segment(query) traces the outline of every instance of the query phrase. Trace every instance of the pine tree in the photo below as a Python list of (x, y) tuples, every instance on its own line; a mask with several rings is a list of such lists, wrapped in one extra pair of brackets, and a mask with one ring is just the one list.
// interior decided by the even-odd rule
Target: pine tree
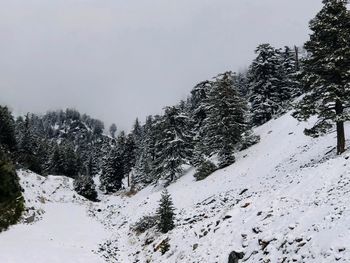
[(203, 81), (195, 86), (191, 92), (190, 103), (191, 106), (190, 117), (193, 125), (192, 132), (194, 134), (193, 141), (194, 147), (192, 159), (191, 161), (192, 165), (197, 166), (201, 164), (205, 159), (205, 155), (210, 155), (211, 152), (206, 149), (204, 140), (205, 136), (205, 121), (207, 117), (208, 113), (207, 102), (209, 94), (213, 86), (213, 81)]
[(249, 96), (250, 90), (250, 89), (247, 76), (248, 72), (244, 71), (245, 72), (239, 72), (239, 73), (234, 75), (233, 77), (234, 85), (237, 89), (242, 97), (246, 98)]
[(258, 46), (256, 50), (257, 56), (250, 67), (249, 74), (249, 84), (251, 92), (250, 98), (253, 124), (260, 125), (270, 120), (281, 108), (281, 104), (283, 100), (283, 89), (281, 70), (280, 50), (273, 47), (269, 44), (263, 44)]
[(298, 78), (298, 74), (299, 68), (297, 58), (298, 58), (297, 49), (293, 49), (287, 46), (286, 46), (281, 54), (281, 70), (282, 80), (281, 97), (282, 101), (288, 101), (291, 99), (301, 95), (302, 93), (302, 87), (300, 82)]
[(120, 152), (114, 146), (110, 151), (107, 157), (106, 157), (102, 166), (102, 173), (100, 177), (100, 186), (101, 190), (108, 194), (110, 193), (114, 193), (121, 189), (122, 185), (122, 180), (124, 176), (123, 158)]
[(246, 103), (240, 96), (234, 85), (232, 72), (227, 72), (218, 76), (217, 76), (212, 88), (208, 96), (206, 103), (207, 118), (205, 120), (205, 134), (206, 148), (212, 152), (210, 154), (219, 153), (220, 167), (226, 166), (234, 162), (233, 152), (236, 144), (240, 142), (242, 133), (246, 130), (246, 122), (245, 117), (247, 108)]
[(312, 32), (310, 39), (305, 45), (305, 49), (308, 51), (309, 55), (303, 62), (303, 80), (306, 87), (307, 93), (298, 105), (294, 116), (300, 120), (306, 120), (315, 114), (318, 120), (314, 126), (310, 129), (306, 129), (304, 133), (315, 137), (324, 134), (336, 124), (337, 134), (337, 153), (340, 154), (345, 151), (345, 139), (344, 122), (349, 120), (350, 117), (347, 111), (350, 106), (350, 15), (347, 9), (347, 1), (343, 0), (324, 0), (322, 9), (310, 23), (310, 28)]
[(136, 154), (138, 150), (139, 150), (142, 139), (143, 134), (142, 127), (139, 122), (138, 117), (135, 121), (133, 128), (131, 134), (132, 132), (133, 141), (134, 139), (136, 150)]
[[(22, 195), (18, 177), (14, 166), (8, 156), (5, 152), (0, 145), (0, 232), (7, 228), (9, 225), (14, 224), (18, 221), (24, 209), (24, 201)], [(7, 139), (5, 142), (8, 143)]]
[(163, 233), (166, 233), (171, 230), (175, 228), (174, 220), (175, 216), (173, 203), (170, 195), (166, 189), (162, 193), (160, 202), (159, 207), (157, 210), (157, 215), (159, 219), (158, 224), (158, 230)]
[(73, 146), (69, 144), (66, 145), (62, 147), (64, 158), (64, 175), (68, 176), (69, 177), (76, 178), (79, 174), (80, 171), (82, 167), (81, 161), (79, 157), (74, 150)]
[(15, 129), (15, 125), (14, 120), (11, 113), (8, 109), (7, 107), (0, 106), (0, 145), (1, 145), (11, 151), (15, 150), (16, 146)]
[(131, 172), (135, 165), (136, 157), (136, 149), (135, 140), (133, 134), (129, 134), (126, 139), (125, 144), (123, 156), (124, 168), (124, 176), (127, 176), (128, 178), (128, 186), (130, 186), (130, 180), (129, 173)]
[(161, 131), (159, 139), (157, 140), (155, 165), (156, 165), (154, 172), (157, 179), (163, 179), (168, 184), (176, 179), (182, 172), (182, 165), (189, 163), (192, 155), (191, 132), (190, 134), (189, 120), (188, 116), (177, 107), (167, 107), (165, 110), (165, 114), (158, 124)]
[(58, 144), (56, 144), (51, 155), (48, 166), (48, 172), (52, 174), (59, 175), (64, 175), (65, 171), (65, 158), (63, 153)]
[(142, 129), (143, 130), (139, 153), (136, 157), (135, 170), (134, 176), (132, 184), (135, 185), (146, 185), (152, 182), (152, 168), (155, 160), (154, 151), (155, 138), (154, 133), (154, 122), (152, 116), (148, 116), (144, 125)]
[(85, 168), (86, 172), (86, 175), (92, 178), (93, 177), (97, 175), (99, 171), (99, 169), (98, 165), (96, 161), (96, 158), (93, 152), (89, 157), (88, 163), (87, 164)]
[(42, 165), (40, 162), (40, 158), (38, 158), (39, 151), (39, 139), (35, 135), (33, 131), (32, 118), (28, 113), (25, 118), (22, 133), (21, 139), (18, 144), (18, 154), (17, 159), (20, 164), (25, 168), (37, 173), (42, 173)]
[(205, 160), (197, 167), (196, 172), (194, 175), (197, 181), (202, 180), (204, 179), (217, 170), (217, 168), (215, 164), (210, 161), (206, 160)]
[(92, 201), (97, 201), (97, 196), (98, 196), (96, 191), (94, 182), (92, 178), (92, 177), (84, 175), (79, 175), (74, 181), (74, 188), (77, 193), (82, 196)]

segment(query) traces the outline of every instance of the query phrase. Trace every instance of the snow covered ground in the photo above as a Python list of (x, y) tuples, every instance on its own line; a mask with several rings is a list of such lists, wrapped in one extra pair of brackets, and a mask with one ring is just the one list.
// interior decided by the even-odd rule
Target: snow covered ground
[[(167, 188), (173, 197), (177, 213), (176, 228), (167, 234), (159, 234), (153, 229), (138, 235), (129, 228), (142, 216), (155, 214), (162, 188), (149, 187), (132, 196), (121, 193), (115, 196), (101, 196), (101, 202), (93, 204), (76, 195), (72, 189), (72, 182), (68, 178), (51, 176), (47, 178), (20, 171), (21, 184), (25, 189), (27, 207), (31, 208), (25, 217), (30, 220), (34, 210), (36, 214), (33, 223), (21, 223), (0, 234), (0, 263), (27, 262), (166, 262), (227, 262), (228, 254), (232, 251), (242, 251), (246, 254), (242, 262), (350, 262), (350, 183), (349, 151), (341, 156), (336, 156), (334, 147), (336, 142), (334, 133), (315, 139), (304, 136), (303, 131), (307, 124), (299, 123), (287, 114), (256, 129), (255, 132), (261, 136), (260, 143), (238, 154), (236, 163), (227, 168), (216, 172), (203, 181), (196, 182), (193, 177), (193, 170), (189, 170), (182, 178)], [(154, 252), (154, 247), (165, 238), (169, 238), (170, 250), (163, 255), (158, 251)]]

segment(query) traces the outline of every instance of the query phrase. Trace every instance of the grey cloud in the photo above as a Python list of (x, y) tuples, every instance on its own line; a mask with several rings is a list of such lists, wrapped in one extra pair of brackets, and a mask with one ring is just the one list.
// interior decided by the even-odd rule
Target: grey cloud
[(0, 0), (0, 32), (1, 36), (0, 49), (0, 103), (10, 105), (16, 112), (44, 112), (49, 109), (74, 107), (81, 111), (102, 119), (107, 123), (116, 122), (121, 128), (128, 128), (137, 115), (143, 120), (146, 115), (160, 112), (163, 106), (176, 103), (180, 98), (185, 98), (194, 84), (226, 70), (238, 70), (247, 66), (254, 55), (253, 51), (259, 43), (269, 42), (277, 46), (301, 44), (308, 38), (308, 21), (314, 16), (321, 6), (321, 0), (157, 0), (62, 0), (58, 1), (36, 0)]

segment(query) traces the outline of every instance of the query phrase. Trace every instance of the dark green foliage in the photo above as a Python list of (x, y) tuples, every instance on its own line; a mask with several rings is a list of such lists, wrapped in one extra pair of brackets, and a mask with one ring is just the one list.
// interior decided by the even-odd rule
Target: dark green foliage
[(163, 233), (166, 233), (171, 230), (175, 228), (174, 221), (175, 215), (174, 210), (173, 203), (170, 195), (166, 189), (162, 193), (160, 203), (156, 213), (159, 219), (157, 226), (159, 231)]
[(293, 116), (300, 120), (306, 120), (315, 115), (318, 120), (312, 128), (305, 130), (305, 134), (316, 137), (326, 133), (336, 124), (337, 132), (337, 151), (340, 155), (345, 149), (345, 145), (344, 122), (350, 119), (348, 112), (350, 105), (350, 14), (347, 8), (347, 1), (343, 0), (323, 0), (324, 5), (322, 9), (310, 23), (310, 28), (312, 32), (310, 39), (304, 46), (309, 55), (303, 62), (303, 80), (307, 93), (296, 107), (296, 111)]
[(24, 202), (21, 191), (21, 188), (19, 184), (17, 175), (14, 167), (10, 160), (6, 155), (0, 147), (0, 232), (4, 230), (9, 226), (16, 223), (19, 219), (24, 209)]
[(234, 157), (233, 155), (236, 144), (241, 140), (242, 133), (247, 129), (246, 116), (247, 107), (246, 102), (240, 95), (234, 86), (233, 77), (232, 72), (227, 72), (217, 77), (216, 78), (206, 100), (206, 108), (207, 116), (204, 122), (205, 141), (207, 152), (219, 154), (220, 163), (225, 166), (234, 162)]
[(10, 112), (7, 107), (0, 106), (0, 145), (8, 150), (12, 151), (15, 150), (16, 146), (15, 131), (15, 124), (12, 116)]
[(82, 170), (82, 163), (78, 154), (74, 150), (72, 145), (67, 144), (65, 145), (56, 145), (51, 156), (49, 160), (50, 165), (47, 170), (48, 173), (58, 175), (64, 175), (69, 177), (76, 178)]
[[(18, 139), (18, 153), (17, 160), (21, 165), (22, 167), (30, 170), (37, 173), (42, 173), (42, 164), (40, 158), (40, 154), (43, 154), (44, 149), (40, 149), (40, 146), (42, 146), (40, 139), (35, 135), (33, 131), (34, 127), (29, 114), (27, 114), (23, 123), (19, 124), (17, 129), (21, 128), (20, 132), (21, 136)], [(18, 120), (18, 122), (22, 120)]]
[(281, 90), (284, 92), (281, 95), (282, 104), (284, 102), (288, 102), (289, 100), (299, 96), (303, 93), (303, 88), (299, 78), (299, 72), (300, 68), (298, 58), (298, 49), (296, 48), (293, 49), (287, 46), (286, 46), (281, 54), (281, 64), (282, 86)]
[(210, 161), (204, 161), (204, 162), (200, 164), (198, 168), (197, 167), (196, 172), (194, 175), (197, 181), (202, 180), (206, 178), (218, 169), (215, 164)]
[(122, 180), (124, 177), (124, 168), (123, 157), (120, 152), (115, 147), (110, 150), (110, 151), (108, 155), (105, 159), (102, 168), (102, 173), (100, 177), (100, 186), (101, 190), (108, 194), (117, 192), (117, 191), (121, 189), (122, 185)]
[(74, 180), (74, 188), (77, 193), (82, 196), (92, 201), (97, 201), (97, 191), (96, 191), (94, 182), (91, 176), (81, 175)]
[(218, 153), (219, 164), (218, 165), (220, 169), (224, 168), (234, 163), (235, 161), (235, 157), (233, 154), (233, 148), (229, 145), (224, 145), (223, 147)]
[(126, 139), (125, 144), (124, 151), (122, 154), (124, 157), (123, 161), (124, 163), (124, 176), (128, 176), (132, 169), (135, 165), (136, 159), (136, 146), (134, 136), (131, 135), (133, 134), (129, 134)]
[(170, 248), (169, 239), (167, 238), (168, 239), (163, 240), (161, 244), (160, 245), (160, 250), (162, 255), (164, 255), (166, 252), (170, 250)]
[(185, 112), (184, 112), (178, 107), (167, 107), (165, 110), (165, 115), (161, 118), (157, 124), (160, 131), (156, 145), (156, 154), (154, 176), (157, 180), (161, 179), (166, 180), (166, 184), (167, 184), (175, 180), (182, 172), (182, 165), (188, 163), (191, 158), (192, 150), (192, 138), (189, 127), (189, 119)]
[(143, 233), (152, 228), (156, 226), (159, 220), (158, 216), (145, 216), (141, 218), (132, 226), (132, 229), (138, 234), (139, 234)]
[(132, 184), (141, 186), (146, 185), (152, 182), (152, 168), (154, 164), (155, 156), (155, 128), (153, 118), (152, 116), (148, 116), (144, 125), (142, 129), (143, 130), (142, 137), (140, 144), (139, 154), (136, 157), (135, 172)]
[[(33, 114), (27, 114), (25, 118), (19, 117), (16, 122), (16, 138), (18, 142), (18, 162), (21, 166), (42, 174), (55, 173), (64, 174), (68, 173), (68, 176), (74, 177), (79, 173), (86, 173), (85, 169), (89, 164), (91, 157), (93, 160), (93, 173), (97, 174), (100, 170), (103, 156), (106, 150), (108, 153), (111, 144), (112, 138), (102, 134), (103, 128), (103, 123), (84, 114), (82, 115), (77, 111), (73, 109), (68, 109), (65, 111), (57, 111), (49, 112), (41, 116)], [(52, 161), (59, 158), (64, 164), (58, 164)], [(67, 157), (75, 155), (74, 159)]]
[(273, 47), (269, 44), (262, 44), (257, 47), (256, 52), (257, 56), (250, 67), (249, 74), (249, 83), (251, 91), (250, 100), (251, 103), (252, 119), (253, 124), (260, 125), (270, 120), (281, 108), (281, 96), (285, 96), (281, 86), (283, 86), (280, 65), (280, 50)]
[(260, 136), (254, 134), (250, 131), (246, 131), (242, 136), (241, 146), (240, 150), (244, 150), (247, 149), (252, 146), (260, 142)]

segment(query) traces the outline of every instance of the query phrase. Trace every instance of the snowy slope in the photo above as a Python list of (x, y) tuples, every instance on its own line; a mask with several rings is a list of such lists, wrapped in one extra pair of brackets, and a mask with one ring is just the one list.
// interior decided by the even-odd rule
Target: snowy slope
[(63, 262), (74, 263), (104, 262), (100, 257), (92, 252), (97, 246), (96, 242), (101, 242), (107, 233), (103, 226), (87, 214), (87, 209), (92, 205), (87, 201), (77, 195), (73, 190), (72, 179), (65, 177), (48, 176), (47, 178), (23, 171), (19, 171), (22, 186), (25, 190), (25, 195), (27, 211), (24, 216), (23, 222), (10, 228), (10, 230), (0, 234), (0, 263), (21, 263), (42, 262), (59, 263)]
[[(227, 262), (228, 255), (232, 250), (245, 252), (244, 262), (350, 262), (350, 213), (348, 204), (350, 199), (350, 185), (349, 152), (339, 157), (335, 155), (335, 133), (314, 140), (302, 134), (306, 124), (299, 123), (291, 117), (289, 113), (260, 127), (254, 131), (262, 137), (260, 143), (238, 154), (236, 163), (225, 169), (217, 171), (205, 180), (198, 182), (194, 181), (193, 170), (189, 170), (182, 178), (168, 188), (173, 198), (177, 214), (176, 228), (165, 235), (157, 233), (154, 229), (137, 236), (130, 228), (141, 216), (154, 214), (160, 197), (161, 189), (149, 187), (130, 197), (122, 193), (116, 196), (101, 196), (102, 202), (93, 205), (81, 198), (74, 197), (70, 180), (63, 177), (50, 177), (46, 179), (22, 172), (20, 173), (21, 181), (26, 190), (25, 194), (29, 205), (46, 212), (29, 226), (24, 223), (13, 227), (7, 232), (0, 234), (0, 262), (114, 262)], [(158, 251), (154, 253), (154, 247), (168, 236), (171, 249), (164, 256)], [(44, 205), (40, 201), (32, 202), (43, 195), (47, 200)], [(52, 194), (60, 184), (59, 190)]]

